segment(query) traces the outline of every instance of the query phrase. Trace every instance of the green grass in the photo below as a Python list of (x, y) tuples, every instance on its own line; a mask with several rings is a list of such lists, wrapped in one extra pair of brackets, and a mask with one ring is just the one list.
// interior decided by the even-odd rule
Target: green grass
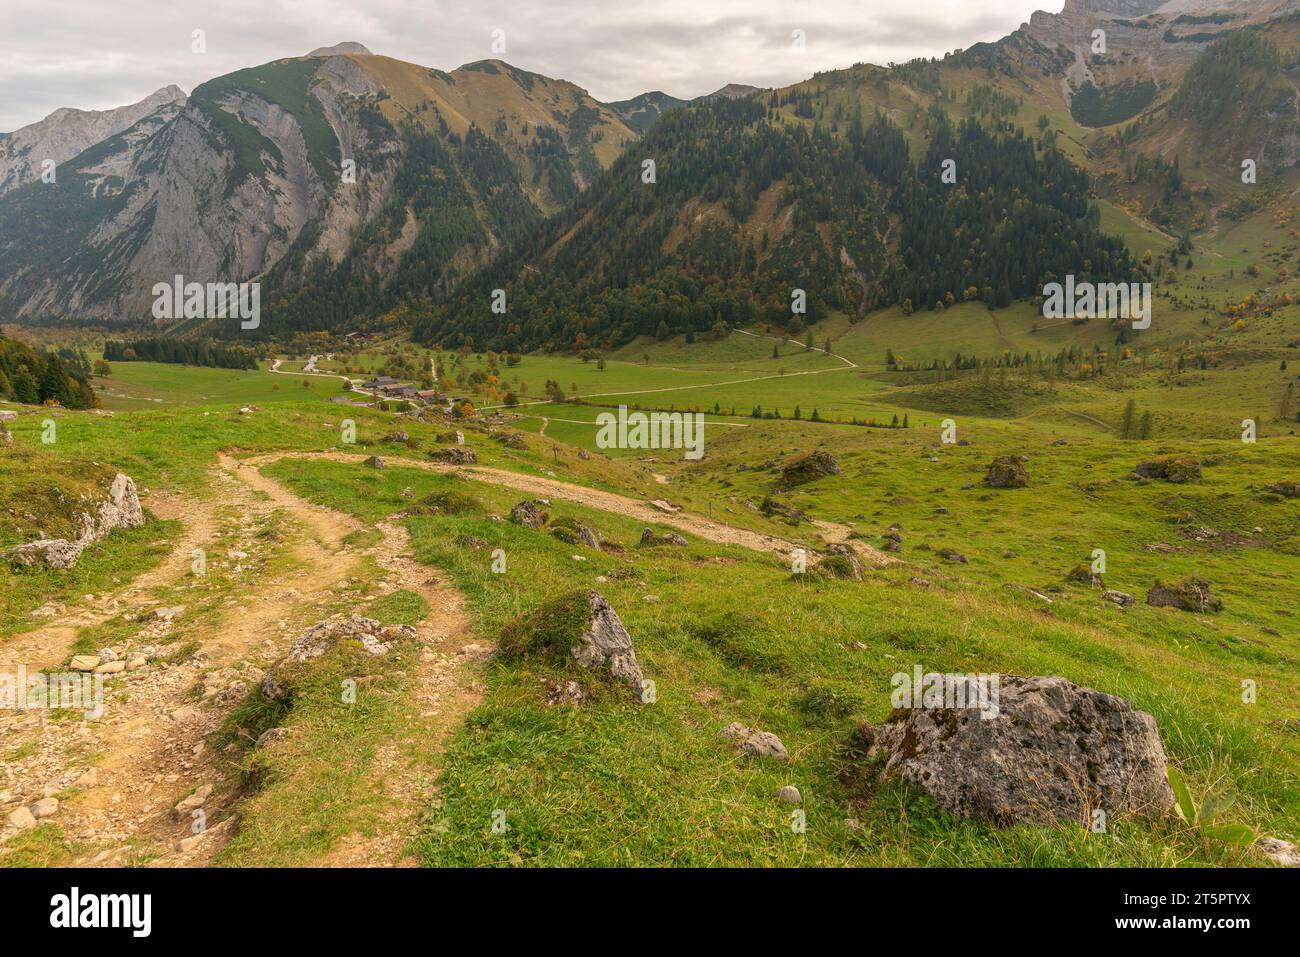
[(47, 820), (36, 827), (19, 833), (4, 845), (0, 845), (0, 867), (11, 868), (31, 868), (68, 867), (85, 850), (81, 844), (68, 840), (61, 826)]
[[(512, 621), (571, 591), (595, 587), (619, 610), (657, 695), (649, 705), (618, 688), (594, 688), (582, 704), (555, 704), (555, 687), (573, 672), (542, 654), (493, 659), (485, 668), (485, 698), (442, 754), (402, 754), (443, 777), (414, 850), (427, 865), (1190, 865), (1258, 863), (1170, 822), (1113, 822), (1104, 836), (1074, 826), (1001, 828), (955, 820), (906, 787), (849, 771), (846, 746), (856, 721), (886, 718), (890, 675), (921, 663), (927, 670), (1053, 674), (1124, 697), (1155, 716), (1169, 757), (1199, 792), (1235, 791), (1232, 819), (1293, 841), (1300, 833), (1300, 675), (1293, 595), (1300, 564), (1300, 503), (1263, 492), (1263, 486), (1300, 477), (1299, 424), (1277, 417), (1277, 399), (1300, 370), (1295, 305), (1225, 325), (1223, 307), (1257, 290), (1298, 291), (1281, 277), (1300, 247), (1268, 208), (1194, 239), (1193, 267), (1158, 289), (1153, 325), (1122, 356), (1104, 323), (1045, 323), (1029, 302), (993, 312), (974, 302), (940, 312), (881, 310), (856, 323), (835, 314), (812, 330), (831, 356), (787, 342), (776, 360), (760, 327), (717, 341), (636, 342), (607, 356), (604, 371), (573, 356), (530, 356), (501, 370), (502, 384), (527, 400), (515, 422), (522, 448), (495, 441), (480, 422), (461, 424), (481, 464), (677, 504), (693, 513), (820, 548), (818, 527), (761, 514), (783, 461), (820, 447), (836, 455), (842, 472), (781, 494), (780, 501), (878, 546), (891, 523), (902, 525), (902, 562), (857, 582), (796, 576), (775, 557), (693, 540), (686, 548), (637, 548), (642, 523), (553, 501), (551, 518), (592, 524), (614, 547), (598, 552), (504, 520), (521, 493), (400, 465), (398, 457), (423, 458), (449, 426), (327, 404), (339, 381), (146, 364), (115, 363), (109, 391), (137, 390), (112, 417), (62, 413), (56, 446), (41, 446), (39, 415), (15, 424), (15, 454), (1, 459), (0, 534), (15, 542), (66, 519), (68, 501), (116, 468), (149, 487), (204, 495), (217, 452), (336, 451), (387, 456), (387, 468), (286, 459), (265, 471), (309, 499), (354, 515), (368, 527), (348, 537), (356, 548), (376, 544), (375, 523), (404, 512), (416, 559), (442, 571), (464, 594), (478, 640), (494, 643)], [(245, 754), (244, 826), (222, 863), (304, 864), (328, 858), (346, 837), (387, 827), (373, 780), (381, 746), (416, 739), (407, 648), (392, 662), (370, 662), (361, 710), (341, 707), (337, 683), (362, 663), (329, 657), (288, 712), (251, 699), (233, 723), (251, 734), (278, 723), (292, 731), (286, 742)], [(0, 630), (20, 625), (35, 602), (111, 589), (158, 560), (178, 528), (154, 525), (98, 545), (67, 578), (0, 572)], [(620, 402), (647, 409), (706, 410), (706, 458), (692, 463), (673, 450), (597, 450), (595, 416)], [(953, 374), (885, 369), (886, 349), (912, 364), (963, 356), (1049, 355), (1065, 347), (1091, 357), (1106, 371), (1015, 369)], [(1209, 580), (1224, 609), (1205, 616), (1145, 605), (1150, 585), (1194, 574)], [(737, 756), (717, 732), (733, 720), (780, 734), (794, 759), (788, 767)], [(1132, 480), (1135, 464), (1170, 454), (1205, 461), (1203, 480), (1183, 485)], [(402, 588), (353, 608), (387, 623), (416, 623), (429, 611), (416, 593)], [(1102, 219), (1136, 251), (1164, 255), (1166, 242), (1116, 206), (1102, 203)], [(1028, 457), (1029, 489), (991, 490), (981, 482), (989, 460), (1004, 453)], [(1067, 574), (1104, 549), (1106, 585), (1138, 596), (1125, 612)], [(77, 635), (76, 648), (100, 648), (130, 623), (117, 617)], [(803, 791), (807, 833), (791, 830), (791, 809), (773, 796), (786, 783)], [(1150, 439), (1119, 438), (1128, 401), (1152, 418)], [(807, 422), (814, 408), (824, 420), (908, 418), (908, 429)], [(542, 401), (547, 379), (582, 397), (582, 404)], [(487, 370), (472, 354), (446, 370), (452, 379)], [(1240, 421), (1258, 419), (1259, 442), (1240, 442)], [(951, 418), (964, 445), (943, 444), (940, 422)], [(413, 434), (412, 448), (381, 441), (398, 427)], [(344, 417), (358, 425), (357, 445), (340, 442)], [(781, 420), (749, 418), (753, 405), (782, 412)], [(1242, 703), (1242, 681), (1257, 683), (1258, 703)], [(380, 349), (346, 361), (378, 368)], [(506, 553), (506, 574), (492, 571), (495, 549)], [(212, 612), (196, 599), (186, 623)]]
[[(564, 673), (540, 659), (491, 666), (488, 697), (458, 737), (447, 760), (444, 788), (418, 848), (426, 863), (440, 865), (531, 864), (928, 864), (1153, 865), (1245, 862), (1224, 848), (1204, 845), (1172, 824), (1122, 823), (1101, 837), (1070, 827), (1002, 829), (954, 820), (895, 784), (858, 789), (842, 780), (843, 749), (855, 718), (879, 721), (888, 713), (888, 676), (917, 662), (938, 670), (1057, 674), (1128, 698), (1157, 717), (1170, 758), (1202, 786), (1225, 779), (1239, 794), (1238, 818), (1275, 833), (1294, 833), (1300, 818), (1295, 795), (1296, 744), (1281, 722), (1295, 719), (1294, 641), (1263, 632), (1289, 617), (1279, 589), (1294, 573), (1294, 557), (1270, 552), (1270, 571), (1231, 581), (1229, 557), (1180, 556), (1169, 566), (1211, 568), (1229, 607), (1213, 620), (1139, 606), (1124, 615), (1083, 589), (1065, 589), (1051, 608), (1013, 584), (1054, 585), (1042, 547), (1023, 549), (1028, 529), (1066, 559), (1083, 559), (1098, 536), (1080, 534), (1079, 516), (1060, 504), (1075, 494), (1070, 473), (1085, 466), (1089, 452), (1068, 445), (1069, 455), (1000, 507), (1001, 523), (975, 512), (914, 538), (926, 504), (901, 506), (878, 520), (903, 517), (910, 565), (852, 582), (795, 583), (776, 560), (703, 544), (651, 555), (634, 548), (638, 524), (554, 503), (554, 515), (580, 517), (628, 549), (620, 554), (595, 553), (484, 515), (408, 518), (418, 558), (447, 571), (466, 594), (480, 634), (493, 638), (511, 620), (564, 590), (595, 585), (615, 605), (637, 643), (638, 659), (658, 690), (652, 706), (612, 694), (577, 707), (547, 705), (547, 688)], [(439, 475), (390, 468), (376, 479), (346, 466), (279, 464), (272, 472), (305, 495), (328, 489), (328, 503), (372, 519), (407, 486), (420, 494), (464, 484)], [(795, 758), (789, 768), (738, 758), (716, 734), (733, 719), (779, 733)], [(1159, 520), (1131, 532), (1105, 531), (1116, 586), (1137, 589), (1160, 566), (1130, 557), (1117, 536), (1136, 544)], [(1162, 487), (1124, 485), (1113, 508), (1117, 530), (1141, 501), (1168, 495)], [(972, 567), (948, 566), (912, 548), (934, 538), (971, 550)], [(788, 806), (775, 802), (774, 791), (791, 782), (805, 795), (807, 834), (792, 833)], [(855, 508), (851, 489), (808, 489), (820, 515)], [(473, 487), (489, 513), (503, 514), (518, 496), (486, 485)], [(1275, 691), (1253, 707), (1239, 703), (1239, 682), (1247, 673)], [(895, 486), (933, 485), (938, 474), (918, 455), (913, 476), (896, 475)], [(499, 547), (509, 556), (506, 576), (492, 574), (489, 553)], [(1219, 501), (1222, 489), (1196, 489), (1197, 502)], [(928, 590), (906, 584), (918, 572), (935, 582)], [(963, 460), (953, 460), (941, 473), (964, 476)], [(491, 826), (498, 810), (510, 827), (500, 835)], [(464, 547), (467, 534), (487, 542), (485, 550)], [(1027, 506), (1032, 509), (1010, 527), (1004, 517)], [(842, 481), (860, 491), (856, 465)], [(1077, 542), (1055, 541), (1073, 529)]]
[[(388, 799), (375, 789), (372, 774), (380, 747), (409, 737), (420, 719), (412, 700), (412, 660), (419, 650), (405, 641), (378, 659), (354, 643), (342, 643), (296, 673), (291, 707), (272, 702), (256, 691), (228, 719), (217, 740), (237, 740), (241, 728), (252, 740), (271, 727), (283, 728), (288, 735), (270, 746), (252, 748), (244, 754), (242, 770), (249, 793), (243, 806), (240, 831), (215, 860), (220, 866), (301, 866), (318, 860), (335, 849), (343, 837), (356, 833), (374, 837), (382, 823)], [(406, 747), (402, 760), (418, 763), (433, 759)], [(345, 682), (355, 682), (355, 702), (345, 700)]]
[(418, 593), (403, 589), (381, 596), (368, 606), (366, 615), (386, 625), (415, 625), (426, 617), (429, 611), (428, 605)]
[(104, 408), (115, 411), (137, 411), (185, 405), (203, 405), (231, 402), (261, 404), (300, 401), (306, 398), (323, 399), (342, 394), (341, 380), (327, 377), (270, 374), (264, 371), (232, 370), (137, 361), (112, 363), (112, 376), (93, 381)]

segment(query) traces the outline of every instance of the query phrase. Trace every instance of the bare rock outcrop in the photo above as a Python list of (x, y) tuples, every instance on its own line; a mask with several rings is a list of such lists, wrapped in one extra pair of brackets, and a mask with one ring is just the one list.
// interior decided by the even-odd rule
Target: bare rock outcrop
[(266, 672), (260, 688), (266, 697), (276, 700), (284, 700), (291, 696), (292, 674), (294, 667), (321, 657), (344, 641), (358, 642), (365, 651), (372, 655), (379, 656), (387, 654), (394, 641), (415, 638), (415, 629), (404, 625), (383, 625), (376, 620), (353, 614), (348, 616), (336, 615), (313, 626), (293, 641), (286, 655)]
[(1211, 587), (1208, 582), (1195, 576), (1189, 576), (1179, 581), (1170, 583), (1159, 581), (1147, 593), (1147, 604), (1158, 607), (1174, 607), (1182, 610), (1199, 613), (1220, 611), (1223, 606), (1221, 600), (1211, 594)]
[(133, 480), (123, 473), (117, 473), (108, 490), (107, 497), (98, 503), (93, 510), (81, 513), (77, 519), (77, 533), (74, 539), (40, 539), (9, 549), (1, 556), (18, 565), (31, 566), (43, 564), (51, 568), (69, 569), (75, 566), (83, 551), (115, 530), (140, 527), (146, 522)]
[(545, 525), (548, 517), (543, 508), (543, 503), (539, 500), (524, 500), (514, 506), (511, 512), (511, 521), (528, 528), (539, 529)]
[[(1162, 815), (1175, 802), (1166, 777), (1166, 758), (1153, 716), (1134, 709), (1127, 700), (1073, 684), (1064, 678), (990, 675), (997, 695), (986, 695), (983, 708), (942, 706), (899, 708), (877, 729), (864, 724), (857, 732), (857, 753), (884, 757), (884, 773), (898, 775), (956, 815), (1008, 824), (1020, 822), (1046, 823), (1063, 818), (1088, 824), (1096, 808), (1110, 815)], [(953, 676), (956, 681), (976, 681), (969, 676)], [(966, 702), (974, 700), (971, 687)]]
[(788, 488), (808, 483), (820, 478), (840, 474), (841, 469), (835, 456), (827, 451), (819, 449), (797, 458), (783, 466), (779, 486)]
[(1202, 463), (1194, 459), (1170, 457), (1141, 463), (1134, 468), (1134, 474), (1141, 478), (1150, 479), (1159, 479), (1178, 484), (1198, 480), (1202, 477)]
[(996, 488), (1014, 488), (1027, 487), (1029, 483), (1029, 475), (1025, 467), (1026, 458), (1022, 456), (1002, 455), (995, 458), (988, 467), (985, 482), (988, 486)]
[(457, 447), (451, 447), (442, 449), (433, 450), (428, 453), (430, 460), (456, 465), (470, 465), (478, 463), (476, 453), (473, 449)]
[(578, 590), (553, 600), (513, 620), (503, 629), (499, 646), (505, 658), (546, 658), (562, 665), (573, 664), (586, 671), (604, 675), (630, 687), (641, 697), (645, 678), (637, 661), (632, 640), (617, 613), (605, 598), (593, 590)]

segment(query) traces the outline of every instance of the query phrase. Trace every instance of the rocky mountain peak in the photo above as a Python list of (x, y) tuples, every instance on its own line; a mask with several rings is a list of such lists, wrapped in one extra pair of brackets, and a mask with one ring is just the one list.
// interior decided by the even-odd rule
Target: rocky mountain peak
[(1155, 11), (1166, 4), (1169, 0), (1066, 0), (1062, 12), (1083, 15), (1101, 16), (1106, 15), (1124, 18), (1131, 18), (1144, 16)]
[(371, 55), (371, 51), (361, 43), (352, 41), (344, 41), (331, 46), (318, 47), (306, 55), (310, 57), (321, 57), (350, 54), (363, 55)]

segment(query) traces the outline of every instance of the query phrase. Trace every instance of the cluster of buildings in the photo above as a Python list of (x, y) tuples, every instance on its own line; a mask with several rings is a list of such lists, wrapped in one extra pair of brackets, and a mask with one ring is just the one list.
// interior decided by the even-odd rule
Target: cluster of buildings
[[(421, 390), (399, 382), (390, 376), (380, 375), (362, 384), (358, 387), (378, 399), (404, 400), (420, 404), (439, 407), (445, 409), (464, 401), (464, 397), (452, 397), (436, 389)], [(345, 388), (351, 389), (352, 385), (350, 380), (345, 380)]]

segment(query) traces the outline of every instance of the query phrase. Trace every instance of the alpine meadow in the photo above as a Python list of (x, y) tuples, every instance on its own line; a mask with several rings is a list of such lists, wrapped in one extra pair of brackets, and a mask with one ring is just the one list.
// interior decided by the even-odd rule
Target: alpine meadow
[[(170, 894), (257, 891), (257, 868), (289, 869), (302, 903), (343, 888), (324, 868), (564, 868), (575, 885), (587, 868), (836, 870), (819, 887), (875, 897), (901, 917), (929, 916), (913, 893), (1013, 895), (1047, 925), (1243, 929), (1268, 924), (1270, 873), (1300, 865), (1300, 0), (1066, 0), (1063, 11), (1033, 12), (1007, 0), (778, 4), (634, 2), (624, 14), (592, 4), (260, 3), (71, 5), (65, 16), (18, 1), (4, 24), (0, 134), (0, 866), (47, 869), (60, 903), (14, 919), (55, 928), (110, 926), (93, 892), (149, 889), (153, 908), (115, 925), (161, 936)], [(425, 884), (397, 878), (390, 890), (420, 907)]]

